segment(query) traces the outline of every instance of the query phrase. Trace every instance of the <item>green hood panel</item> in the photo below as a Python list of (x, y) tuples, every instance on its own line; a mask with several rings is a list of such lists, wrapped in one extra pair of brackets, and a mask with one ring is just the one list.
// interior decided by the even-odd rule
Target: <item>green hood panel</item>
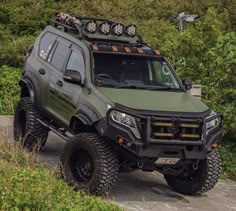
[(99, 90), (108, 98), (114, 103), (118, 103), (127, 107), (136, 109), (153, 110), (161, 111), (182, 112), (203, 112), (209, 108), (198, 99), (194, 97), (190, 94), (183, 92), (158, 91), (143, 90), (127, 89), (122, 89), (108, 88), (100, 87)]

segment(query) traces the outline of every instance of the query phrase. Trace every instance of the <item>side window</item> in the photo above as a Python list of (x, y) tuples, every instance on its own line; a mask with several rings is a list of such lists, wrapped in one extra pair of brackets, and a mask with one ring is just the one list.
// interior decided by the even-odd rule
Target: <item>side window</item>
[(78, 51), (73, 50), (71, 54), (67, 65), (66, 69), (71, 70), (75, 70), (79, 72), (80, 72), (82, 79), (84, 79), (85, 75), (85, 71), (83, 55)]
[(47, 60), (48, 55), (57, 37), (57, 36), (51, 33), (48, 32), (41, 38), (40, 43), (39, 50), (39, 54), (40, 58), (44, 59), (42, 60)]
[(66, 45), (60, 42), (59, 42), (57, 46), (51, 61), (51, 63), (57, 70), (62, 71), (63, 71), (63, 67), (66, 61), (68, 55), (70, 51), (70, 50), (69, 46)]

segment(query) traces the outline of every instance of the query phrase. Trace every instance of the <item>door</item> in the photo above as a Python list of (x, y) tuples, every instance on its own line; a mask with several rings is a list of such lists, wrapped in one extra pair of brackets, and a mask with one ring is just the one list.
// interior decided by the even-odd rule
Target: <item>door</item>
[[(50, 55), (55, 47), (56, 43), (57, 35), (54, 34), (50, 32), (46, 32), (42, 37), (39, 42), (39, 46), (35, 50), (38, 56), (33, 62), (35, 70), (36, 71), (34, 71), (38, 80), (36, 84), (34, 85), (38, 85), (39, 88), (40, 86), (40, 99), (41, 105), (44, 110), (48, 112), (49, 107), (50, 89), (49, 85), (50, 81), (51, 70), (51, 66), (48, 61), (48, 59)], [(33, 79), (35, 78), (30, 77)]]
[[(74, 84), (64, 81), (63, 82), (63, 86), (60, 87), (59, 94), (59, 100), (60, 118), (62, 119), (69, 125), (71, 118), (76, 112), (77, 109), (79, 105), (79, 101), (80, 95), (82, 91), (82, 87), (80, 85)], [(65, 67), (65, 70), (72, 70), (77, 71), (81, 74), (81, 78), (83, 82), (85, 79), (85, 68), (84, 57), (81, 49), (77, 46), (72, 44), (70, 54), (68, 61)]]
[(50, 62), (50, 66), (49, 87), (48, 110), (50, 114), (51, 114), (62, 123), (65, 123), (64, 119), (60, 119), (63, 115), (61, 109), (62, 105), (61, 104), (61, 99), (60, 91), (63, 87), (64, 85), (63, 76), (63, 72), (65, 68), (66, 64), (67, 61), (70, 54), (71, 50), (70, 48), (71, 44), (70, 42), (58, 36), (56, 45), (54, 51), (49, 55), (48, 62)]

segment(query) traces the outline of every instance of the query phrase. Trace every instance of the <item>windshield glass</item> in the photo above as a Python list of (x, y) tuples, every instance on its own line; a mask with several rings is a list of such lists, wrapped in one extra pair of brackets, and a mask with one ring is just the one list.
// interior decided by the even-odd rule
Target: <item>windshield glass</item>
[(95, 85), (99, 86), (119, 88), (128, 88), (151, 89), (178, 89), (182, 90), (176, 78), (171, 70), (169, 65), (165, 62), (163, 58), (159, 57), (154, 57), (129, 55), (113, 54), (94, 53), (94, 77)]

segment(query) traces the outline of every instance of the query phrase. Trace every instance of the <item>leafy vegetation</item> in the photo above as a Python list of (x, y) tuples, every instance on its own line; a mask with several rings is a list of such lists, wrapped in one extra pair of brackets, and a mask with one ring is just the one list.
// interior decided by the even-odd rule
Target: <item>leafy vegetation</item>
[(110, 210), (121, 210), (116, 206), (105, 202), (100, 198), (93, 196), (89, 196), (82, 193), (75, 192), (72, 188), (67, 185), (58, 177), (56, 173), (41, 166), (38, 166), (36, 161), (37, 157), (18, 146), (10, 144), (4, 144), (0, 143), (0, 182), (1, 186), (0, 193), (0, 210)]
[[(225, 128), (226, 134), (221, 152), (224, 159), (224, 170), (232, 176), (236, 175), (235, 160), (236, 154), (234, 150), (236, 137), (235, 133), (236, 129), (236, 27), (236, 0), (170, 0), (166, 1), (148, 0), (141, 1), (137, 0), (130, 1), (104, 0), (67, 1), (53, 0), (3, 0), (0, 6), (0, 66), (2, 66), (0, 70), (0, 114), (5, 114), (12, 113), (18, 97), (18, 89), (16, 85), (18, 78), (20, 75), (19, 70), (22, 66), (23, 60), (22, 58), (25, 50), (33, 41), (44, 27), (48, 24), (51, 16), (54, 12), (63, 11), (72, 14), (111, 18), (115, 20), (127, 23), (134, 23), (138, 26), (139, 32), (151, 46), (161, 50), (169, 59), (181, 77), (187, 76), (191, 76), (195, 84), (203, 84), (203, 99), (213, 110), (224, 113), (225, 119)], [(176, 22), (170, 21), (169, 17), (176, 15), (184, 11), (198, 15), (202, 18), (194, 24), (185, 24), (184, 31), (180, 33)]]

